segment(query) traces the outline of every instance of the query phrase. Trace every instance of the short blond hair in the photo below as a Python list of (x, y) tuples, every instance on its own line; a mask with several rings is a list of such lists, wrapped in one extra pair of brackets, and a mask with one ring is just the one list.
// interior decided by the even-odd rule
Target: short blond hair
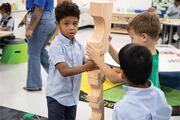
[(145, 12), (143, 13), (142, 13), (138, 15), (131, 20), (128, 25), (128, 29), (127, 27), (128, 33), (131, 29), (132, 30), (136, 33), (134, 34), (140, 34), (145, 33), (149, 35), (152, 39), (156, 39), (157, 40), (159, 36), (160, 30), (160, 24), (159, 17), (157, 15), (148, 13), (149, 12)]

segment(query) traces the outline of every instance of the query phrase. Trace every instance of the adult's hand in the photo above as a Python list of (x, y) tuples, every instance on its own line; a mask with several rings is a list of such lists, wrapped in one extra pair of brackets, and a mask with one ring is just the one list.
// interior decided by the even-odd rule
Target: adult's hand
[(32, 30), (28, 28), (27, 27), (25, 35), (28, 40), (32, 38), (33, 30)]

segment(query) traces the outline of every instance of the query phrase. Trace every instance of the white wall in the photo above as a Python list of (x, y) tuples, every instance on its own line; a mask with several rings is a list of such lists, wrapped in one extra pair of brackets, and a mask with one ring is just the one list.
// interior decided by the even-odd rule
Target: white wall
[[(3, 3), (7, 3), (8, 2), (13, 6), (13, 10), (25, 10), (25, 3), (22, 3), (22, 0), (0, 0), (0, 5)], [(25, 1), (24, 0), (24, 2), (25, 2)]]
[(12, 12), (12, 15), (15, 21), (14, 31), (14, 35), (19, 38), (25, 38), (25, 26), (24, 26), (20, 28), (18, 28), (18, 25), (26, 13), (26, 11), (17, 11), (19, 12), (15, 11), (17, 12)]
[(80, 5), (80, 7), (86, 6), (86, 5), (90, 3), (88, 2), (100, 2), (98, 3), (105, 2), (113, 2), (113, 11), (126, 12), (131, 9), (131, 10), (134, 9), (140, 9), (145, 10), (149, 8), (149, 6), (150, 8), (152, 4), (152, 0), (72, 0), (75, 2), (79, 5)]
[(152, 4), (152, 0), (115, 0), (114, 6), (113, 7), (114, 9), (112, 10), (122, 12), (127, 12), (128, 9), (140, 9), (145, 10), (149, 8), (149, 6), (150, 8)]

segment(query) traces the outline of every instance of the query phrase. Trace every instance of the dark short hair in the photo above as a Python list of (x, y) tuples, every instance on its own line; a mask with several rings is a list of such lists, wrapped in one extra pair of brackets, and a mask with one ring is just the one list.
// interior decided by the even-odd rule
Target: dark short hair
[(152, 38), (158, 40), (160, 31), (160, 24), (159, 17), (157, 15), (148, 13), (149, 12), (146, 12), (139, 14), (136, 16), (129, 22), (127, 30), (129, 31), (132, 30), (137, 34), (139, 35), (143, 33), (149, 34), (148, 35)]
[(65, 1), (60, 4), (56, 6), (55, 11), (56, 21), (58, 22), (62, 19), (69, 16), (73, 16), (78, 18), (78, 21), (80, 16), (80, 11), (78, 6), (74, 3), (67, 1)]
[(180, 0), (175, 0), (176, 2), (180, 2)]
[(8, 3), (3, 3), (0, 7), (0, 11), (2, 11), (8, 14), (11, 12), (11, 5)]
[(152, 55), (150, 51), (145, 47), (137, 44), (131, 43), (129, 44), (128, 44), (121, 49), (118, 54), (121, 68), (126, 76), (128, 80), (134, 84), (141, 84), (146, 83), (151, 73), (152, 69)]

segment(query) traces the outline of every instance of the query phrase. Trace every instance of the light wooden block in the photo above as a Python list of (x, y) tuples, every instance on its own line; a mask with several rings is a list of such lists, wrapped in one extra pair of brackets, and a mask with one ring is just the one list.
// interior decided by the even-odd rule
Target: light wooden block
[(92, 70), (94, 71), (89, 71), (88, 74), (88, 79), (94, 79), (101, 80), (101, 82), (104, 76), (104, 74), (99, 70)]
[(104, 101), (102, 100), (97, 103), (90, 102), (89, 105), (90, 107), (96, 109), (100, 109), (104, 107)]
[(103, 110), (99, 109), (93, 109), (92, 107), (92, 115), (91, 120), (104, 120), (104, 108)]
[[(93, 41), (89, 41), (88, 40), (87, 45), (94, 46), (96, 48), (96, 52), (100, 55), (102, 55), (100, 56), (104, 55), (104, 52), (102, 51), (103, 49), (103, 45), (104, 43), (97, 42)], [(90, 57), (90, 59), (91, 59), (91, 58)]]
[[(90, 5), (90, 15), (93, 17), (94, 21), (94, 27), (93, 34), (88, 42), (88, 44), (93, 44), (97, 49), (97, 51), (101, 56), (103, 60), (104, 56), (103, 56), (105, 52), (108, 52), (109, 48), (109, 39), (111, 28), (112, 7), (112, 3), (95, 3), (91, 2)], [(92, 107), (92, 115), (91, 120), (104, 120), (104, 106), (102, 100), (103, 102), (103, 84), (102, 86), (103, 81), (102, 80), (104, 75), (98, 70), (96, 70), (94, 71), (88, 72), (88, 81), (90, 85), (91, 89), (89, 95), (87, 96), (87, 100), (90, 101), (90, 107)]]
[(91, 88), (90, 92), (87, 97), (87, 100), (91, 102), (97, 103), (103, 99), (103, 91), (101, 86), (100, 88), (93, 86), (91, 86)]
[(90, 39), (89, 41), (92, 43), (95, 42), (93, 43), (98, 43), (102, 44), (102, 54), (105, 54), (103, 53), (108, 52), (109, 46), (109, 39), (111, 28), (112, 12), (112, 3), (97, 3), (91, 2), (90, 5), (90, 14), (94, 19), (94, 27), (93, 34)]
[(101, 86), (102, 82), (102, 80), (95, 79), (89, 78), (88, 79), (88, 83), (95, 86)]

